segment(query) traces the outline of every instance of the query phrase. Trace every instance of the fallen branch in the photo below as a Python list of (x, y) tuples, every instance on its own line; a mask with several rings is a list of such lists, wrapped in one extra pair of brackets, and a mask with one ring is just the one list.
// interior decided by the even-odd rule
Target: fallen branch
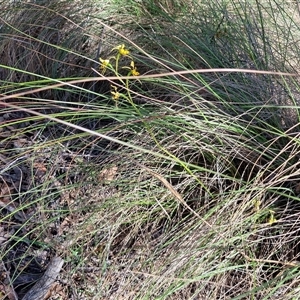
[(44, 300), (47, 293), (50, 288), (56, 279), (63, 265), (64, 261), (59, 257), (55, 257), (50, 262), (46, 271), (42, 277), (25, 295), (22, 299), (23, 300)]

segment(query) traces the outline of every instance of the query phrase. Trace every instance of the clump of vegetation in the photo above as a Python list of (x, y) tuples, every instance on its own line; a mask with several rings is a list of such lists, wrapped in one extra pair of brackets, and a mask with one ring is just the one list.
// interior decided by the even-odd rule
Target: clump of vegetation
[(262, 1), (147, 1), (136, 3), (132, 1), (73, 1), (56, 0), (46, 3), (21, 1), (16, 3), (1, 2), (0, 27), (1, 50), (0, 181), (0, 291), (2, 298), (23, 297), (46, 271), (54, 256), (65, 261), (55, 283), (46, 289), (54, 300), (60, 297), (67, 299), (296, 299), (299, 295), (299, 206), (299, 82), (297, 72), (299, 61), (299, 16), (297, 3)]

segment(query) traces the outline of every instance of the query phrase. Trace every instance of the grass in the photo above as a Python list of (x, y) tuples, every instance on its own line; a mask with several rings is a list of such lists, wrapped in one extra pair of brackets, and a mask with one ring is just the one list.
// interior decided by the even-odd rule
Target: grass
[[(2, 299), (13, 289), (21, 298), (41, 275), (52, 257), (61, 256), (65, 262), (56, 284), (52, 289), (52, 299), (182, 299), (297, 299), (299, 274), (299, 116), (297, 67), (299, 63), (298, 42), (298, 8), (295, 2), (253, 1), (149, 1), (136, 3), (132, 1), (85, 1), (84, 5), (79, 1), (71, 6), (68, 1), (57, 0), (47, 4), (1, 2), (0, 24), (1, 55), (0, 178), (0, 201), (1, 205), (0, 240), (1, 274), (8, 276), (11, 284), (1, 286)], [(129, 50), (131, 58), (121, 56), (116, 66), (117, 49), (111, 50), (122, 43)], [(99, 56), (103, 59), (111, 58), (111, 64), (104, 73), (100, 68)], [(137, 78), (128, 76), (132, 59), (140, 74)]]

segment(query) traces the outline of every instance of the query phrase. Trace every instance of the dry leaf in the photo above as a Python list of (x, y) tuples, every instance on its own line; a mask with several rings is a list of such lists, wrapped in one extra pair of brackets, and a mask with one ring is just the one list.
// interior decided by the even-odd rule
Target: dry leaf
[(98, 179), (100, 182), (105, 181), (111, 181), (115, 179), (117, 173), (118, 167), (115, 166), (110, 168), (105, 169), (98, 175)]
[(14, 187), (9, 187), (7, 184), (3, 183), (4, 184), (0, 184), (0, 201), (5, 205), (11, 205), (11, 195), (14, 189), (12, 188)]
[(66, 217), (62, 222), (59, 227), (58, 231), (58, 235), (61, 236), (64, 232), (67, 229), (71, 226), (72, 222), (69, 217)]

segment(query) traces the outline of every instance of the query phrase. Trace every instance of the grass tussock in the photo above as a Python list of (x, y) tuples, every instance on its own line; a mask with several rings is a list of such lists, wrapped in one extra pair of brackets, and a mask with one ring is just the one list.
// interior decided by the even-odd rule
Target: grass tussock
[(21, 299), (44, 273), (53, 257), (58, 256), (64, 260), (64, 266), (50, 292), (50, 299), (190, 299), (297, 299), (299, 295), (299, 244), (300, 216), (298, 80), (298, 6), (295, 2), (253, 1), (151, 1), (135, 3), (131, 1), (75, 1), (71, 6), (69, 1), (58, 0), (42, 4), (25, 1), (9, 3), (2, 1), (0, 16), (1, 61), (0, 170), (0, 276), (9, 278), (9, 283), (0, 281), (0, 294), (3, 298), (15, 295)]

